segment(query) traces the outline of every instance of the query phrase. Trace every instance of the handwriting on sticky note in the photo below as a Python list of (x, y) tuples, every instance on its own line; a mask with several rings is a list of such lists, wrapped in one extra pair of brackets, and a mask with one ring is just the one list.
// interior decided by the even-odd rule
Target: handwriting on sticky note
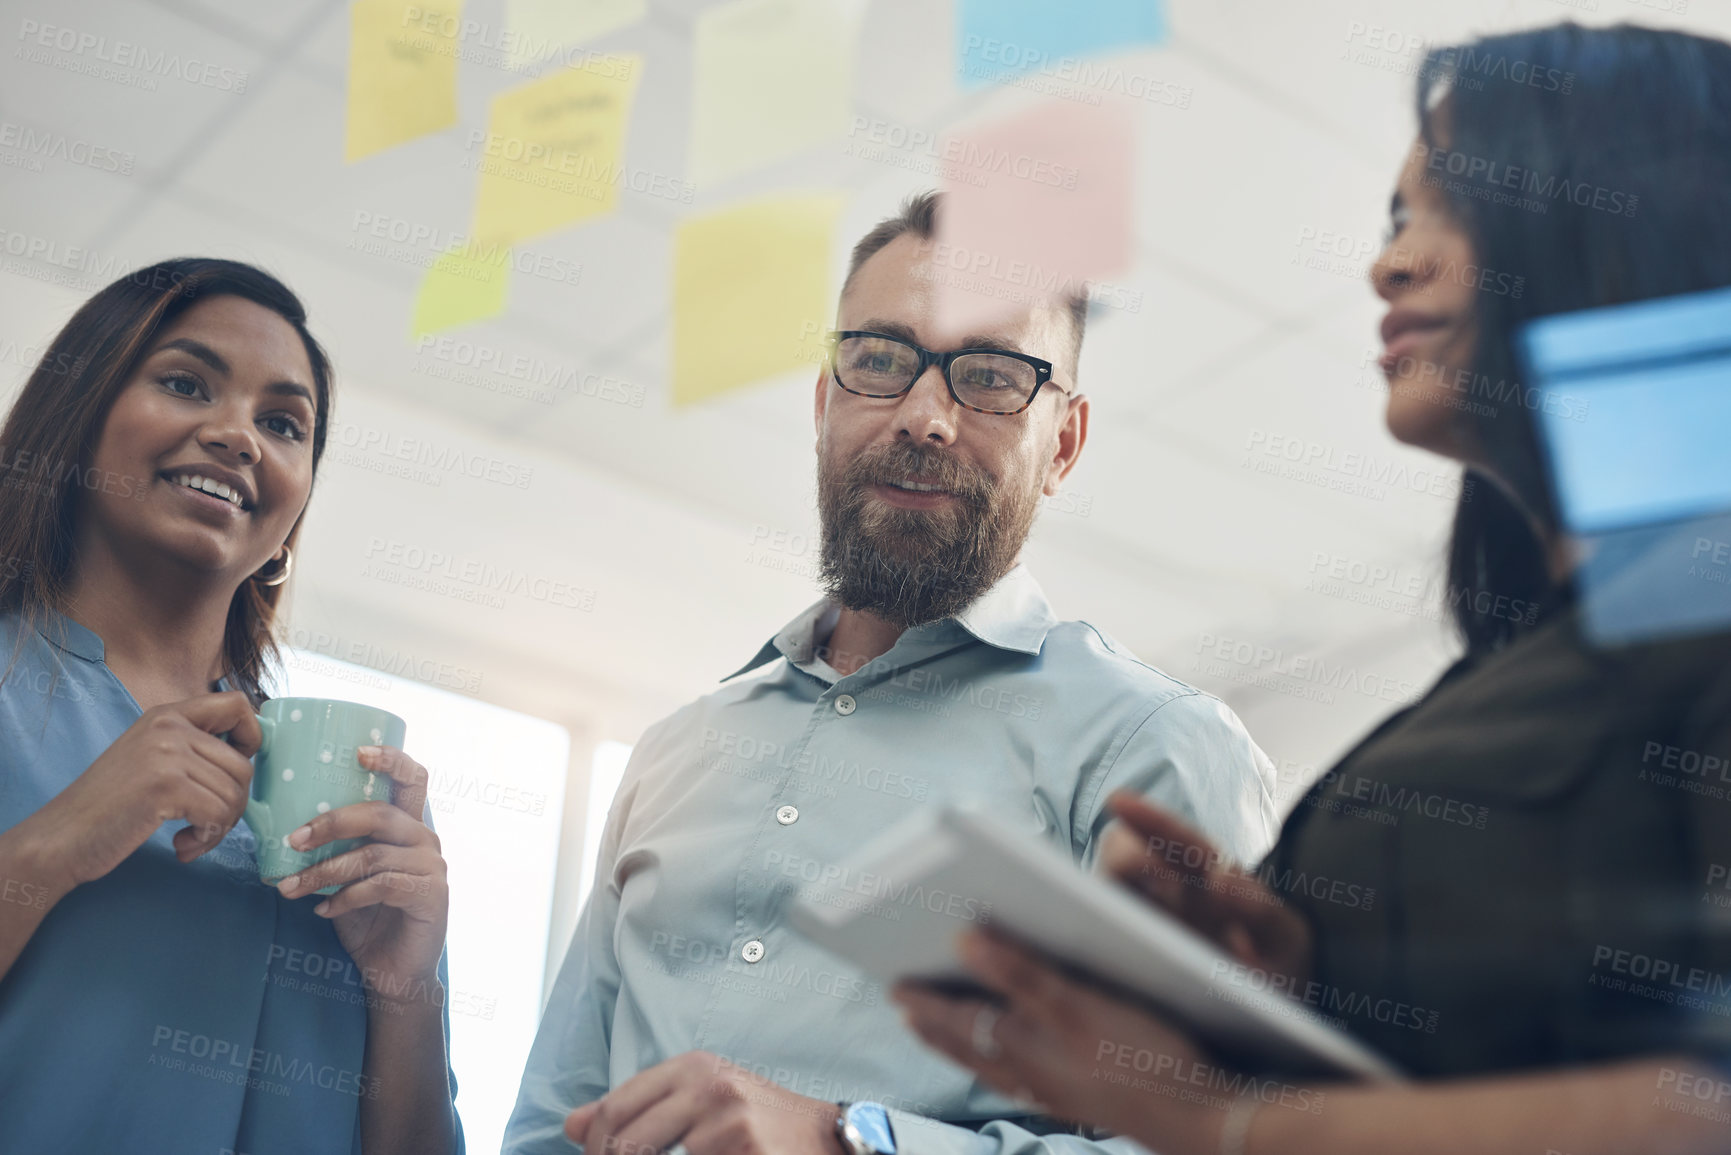
[(593, 59), (584, 66), (569, 68), (503, 93), (492, 101), (487, 129), (470, 132), (471, 163), (480, 172), (473, 233), (482, 241), (513, 243), (613, 211), (617, 207), (619, 187), (626, 174), (622, 161), (625, 134), (641, 64), (639, 56), (623, 54)]

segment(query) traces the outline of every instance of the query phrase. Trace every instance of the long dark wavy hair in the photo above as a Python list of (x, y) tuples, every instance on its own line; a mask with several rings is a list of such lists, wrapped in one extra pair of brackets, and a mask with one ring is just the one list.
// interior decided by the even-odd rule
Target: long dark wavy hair
[[(196, 302), (224, 295), (240, 297), (272, 310), (294, 327), (304, 345), (313, 376), (317, 412), (312, 438), (314, 477), (325, 445), (331, 402), (331, 369), (328, 357), (308, 329), (306, 310), (294, 293), (273, 276), (245, 263), (209, 258), (179, 258), (135, 270), (100, 290), (74, 314), (43, 353), (0, 429), (0, 463), (7, 473), (0, 494), (0, 597), (0, 614), (16, 612), (31, 619), (48, 610), (64, 613), (81, 494), (101, 430), (112, 406), (159, 333)], [(230, 603), (224, 642), (228, 677), (256, 703), (264, 698), (263, 680), (277, 657), (273, 631), (282, 588), (248, 579), (241, 584)], [(292, 549), (301, 527), (298, 518), (287, 539)]]
[[(1457, 219), (1469, 236), (1481, 267), (1525, 279), (1520, 296), (1481, 293), (1474, 372), (1491, 383), (1520, 382), (1512, 341), (1518, 324), (1539, 316), (1731, 285), (1731, 46), (1718, 40), (1632, 26), (1586, 28), (1568, 23), (1482, 39), (1429, 53), (1417, 83), (1420, 134), (1439, 173)], [(1557, 595), (1542, 541), (1556, 531), (1556, 514), (1545, 483), (1529, 403), (1493, 405), (1494, 415), (1466, 416), (1508, 493), (1484, 477), (1470, 478), (1455, 515), (1447, 569), (1454, 620), (1471, 652), (1497, 648), (1523, 630), (1523, 624), (1482, 612), (1481, 590), (1537, 604)]]

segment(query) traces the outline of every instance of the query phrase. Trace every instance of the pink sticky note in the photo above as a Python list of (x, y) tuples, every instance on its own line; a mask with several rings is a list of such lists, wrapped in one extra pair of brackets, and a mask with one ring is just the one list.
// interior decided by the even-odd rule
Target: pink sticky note
[(1134, 115), (1114, 103), (1097, 106), (1053, 103), (947, 139), (943, 152), (945, 203), (932, 256), (938, 327), (958, 337), (1045, 302), (1087, 292), (1089, 283), (1120, 275), (1132, 265), (1133, 219)]

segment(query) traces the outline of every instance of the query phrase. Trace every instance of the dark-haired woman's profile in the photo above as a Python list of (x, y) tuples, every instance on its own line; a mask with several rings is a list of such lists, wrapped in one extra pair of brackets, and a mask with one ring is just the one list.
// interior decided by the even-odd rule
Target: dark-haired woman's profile
[(1573, 543), (1558, 530), (1535, 439), (1532, 395), (1520, 384), (1513, 342), (1520, 323), (1540, 316), (1731, 285), (1731, 45), (1675, 32), (1565, 25), (1500, 36), (1430, 55), (1420, 81), (1420, 137), (1393, 196), (1391, 237), (1371, 275), (1389, 309), (1382, 326), (1390, 431), (1400, 440), (1459, 460), (1471, 477), (1454, 523), (1449, 596), (1467, 651), (1418, 704), (1391, 717), (1325, 775), (1290, 814), (1275, 850), (1254, 872), (1220, 864), (1202, 837), (1134, 797), (1113, 799), (1120, 818), (1102, 857), (1119, 877), (1238, 959), (1245, 984), (1286, 989), (1418, 1077), (1406, 1087), (1290, 1086), (1238, 1070), (1162, 1020), (1072, 981), (1017, 946), (984, 934), (969, 939), (969, 965), (1008, 1001), (1004, 1011), (914, 987), (897, 992), (926, 1041), (1048, 1112), (1121, 1132), (1166, 1155), (1439, 1152), (1595, 1154), (1731, 1150), (1731, 922), (1713, 885), (1731, 870), (1731, 802), (1660, 770), (1662, 760), (1731, 752), (1731, 634), (1596, 650), (1583, 640), (1571, 586)]
[[(253, 835), (237, 822), (247, 795), (276, 609), (329, 425), (332, 373), (298, 299), (274, 277), (237, 262), (182, 258), (135, 271), (80, 307), (32, 372), (0, 431), (0, 1151), (15, 1152), (443, 1153), (462, 1149), (447, 1054), (442, 954), (449, 897), (437, 839), (422, 821), (426, 772), (396, 749), (368, 747), (361, 761), (394, 781), (396, 800), (334, 809), (308, 827), (303, 847), (346, 836), (373, 842), (273, 888), (259, 883)], [(324, 903), (312, 892), (333, 882), (345, 884)]]

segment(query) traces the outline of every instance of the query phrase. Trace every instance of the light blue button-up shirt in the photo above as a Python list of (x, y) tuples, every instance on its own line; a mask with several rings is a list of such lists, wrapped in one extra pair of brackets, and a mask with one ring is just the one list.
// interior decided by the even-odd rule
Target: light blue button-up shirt
[(1126, 1141), (1037, 1136), (1004, 1121), (973, 1130), (925, 1120), (982, 1120), (1023, 1113), (920, 1043), (905, 1027), (882, 986), (794, 932), (785, 921), (789, 901), (804, 883), (920, 808), (960, 801), (997, 809), (1092, 865), (1107, 821), (1104, 800), (1116, 788), (1134, 789), (1191, 820), (1243, 862), (1259, 859), (1277, 833), (1272, 766), (1223, 703), (1144, 664), (1087, 623), (1058, 621), (1035, 580), (1019, 565), (960, 616), (906, 630), (887, 653), (844, 677), (816, 656), (837, 618), (835, 606), (820, 601), (777, 634), (739, 674), (776, 662), (768, 676), (733, 682), (650, 728), (633, 753), (605, 826), (596, 877), (533, 1046), (504, 1148), (511, 1155), (572, 1152), (560, 1129), (566, 1113), (666, 1059), (691, 1050), (709, 1050), (779, 1085), (820, 1100), (875, 1100), (891, 1108), (901, 1150), (913, 1154), (1140, 1150)]
[[(359, 1106), (381, 1076), (364, 1072), (369, 999), (361, 974), (328, 921), (313, 914), (314, 898), (289, 900), (259, 881), (255, 837), (239, 824), (214, 848), (189, 864), (179, 862), (171, 841), (182, 822), (167, 822), (105, 877), (75, 888), (47, 915), (0, 984), (0, 1151), (10, 1155), (78, 1155), (122, 1151), (148, 1155), (360, 1155)], [(9, 613), (0, 624), (0, 831), (21, 822), (69, 785), (142, 714), (136, 701), (106, 665), (101, 637), (70, 619), (50, 614), (38, 630)], [(0, 901), (44, 902), (36, 880), (0, 878)]]

